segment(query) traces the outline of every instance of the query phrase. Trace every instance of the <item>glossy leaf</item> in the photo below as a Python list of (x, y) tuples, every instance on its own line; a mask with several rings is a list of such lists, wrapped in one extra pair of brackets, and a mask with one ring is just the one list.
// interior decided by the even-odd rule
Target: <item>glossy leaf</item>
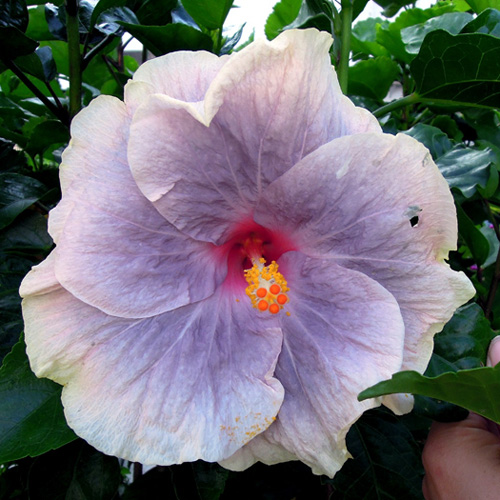
[[(485, 317), (483, 311), (479, 305), (473, 303), (462, 307), (457, 310), (452, 318), (445, 326), (442, 332), (435, 336), (434, 355), (451, 363), (458, 369), (467, 369), (480, 367), (486, 365), (486, 357), (488, 348), (494, 334), (488, 321)], [(435, 376), (439, 374), (435, 371), (432, 373), (428, 371), (426, 376)]]
[(365, 499), (391, 499), (422, 500), (421, 486), (423, 473), (420, 455), (420, 449), (409, 430), (403, 423), (388, 411), (377, 409), (365, 413), (359, 421), (352, 426), (347, 435), (347, 448), (354, 458), (347, 461), (341, 471), (331, 482), (335, 491), (333, 498), (340, 500)]
[(242, 25), (233, 35), (227, 38), (224, 38), (223, 45), (220, 51), (220, 55), (228, 54), (231, 53), (240, 40), (244, 29), (245, 25)]
[(233, 0), (182, 0), (182, 4), (186, 10), (199, 25), (212, 30), (221, 29), (229, 11), (233, 4)]
[(265, 31), (266, 37), (270, 40), (274, 39), (283, 29), (286, 26), (292, 23), (296, 18), (300, 10), (302, 2), (301, 0), (282, 0), (275, 4), (272, 12), (267, 19), (265, 26)]
[(424, 23), (428, 20), (442, 15), (446, 13), (455, 11), (455, 6), (451, 3), (439, 4), (431, 8), (424, 10), (416, 8), (404, 11), (397, 17), (395, 21), (387, 25), (381, 25), (376, 27), (376, 41), (388, 50), (392, 56), (399, 60), (408, 64), (412, 61), (415, 56), (406, 50), (406, 45), (402, 38), (402, 30), (409, 27)]
[(441, 157), (447, 152), (452, 149), (453, 145), (447, 135), (439, 129), (439, 128), (424, 124), (417, 124), (405, 133), (406, 134), (414, 138), (426, 146), (429, 150), (434, 160), (436, 160)]
[(451, 35), (442, 29), (429, 33), (425, 38), (419, 53), (411, 64), (411, 71), (416, 82), (417, 92), (420, 96), (430, 99), (474, 105), (500, 107), (500, 39), (484, 34), (467, 34)]
[(27, 208), (37, 201), (47, 192), (47, 188), (41, 183), (33, 178), (15, 173), (2, 173), (0, 176), (0, 230), (8, 225), (21, 213)]
[(162, 25), (167, 24), (172, 21), (172, 10), (175, 9), (178, 4), (177, 0), (128, 0), (126, 5), (134, 11), (140, 24), (147, 25)]
[(376, 99), (381, 101), (387, 94), (391, 86), (398, 76), (400, 72), (400, 68), (396, 62), (388, 57), (383, 56), (372, 59), (369, 59), (360, 61), (354, 65), (349, 67), (348, 76), (348, 93)]
[(3, 402), (0, 406), (0, 464), (28, 456), (36, 456), (61, 446), (75, 439), (76, 435), (66, 424), (60, 399), (62, 387), (46, 379), (37, 379), (30, 369), (28, 359), (25, 353), (24, 341), (20, 340), (14, 347), (12, 351), (5, 359), (0, 371), (0, 398)]
[(446, 13), (440, 16), (430, 19), (424, 23), (408, 27), (401, 30), (401, 36), (402, 40), (405, 45), (405, 50), (410, 54), (417, 54), (426, 35), (432, 31), (440, 29), (448, 32), (452, 34), (460, 33), (463, 27), (472, 20), (472, 14), (465, 12), (453, 12), (451, 13)]
[(313, 27), (323, 31), (331, 32), (332, 26), (333, 13), (330, 5), (326, 2), (322, 2), (319, 0), (304, 0), (300, 9), (298, 15), (294, 21), (286, 27), (286, 29), (301, 28), (306, 28)]
[(35, 77), (43, 81), (48, 82), (54, 79), (57, 73), (56, 65), (53, 57), (51, 48), (48, 45), (43, 47), (40, 47), (33, 53), (29, 55), (17, 58), (15, 62), (22, 71)]
[(482, 150), (457, 146), (437, 159), (437, 165), (450, 186), (459, 189), (465, 197), (469, 198), (474, 195), (478, 186), (486, 187), (491, 174), (490, 166), (495, 160), (495, 153), (489, 148)]
[(500, 389), (500, 363), (494, 367), (485, 367), (445, 373), (436, 377), (426, 377), (414, 371), (405, 371), (394, 374), (390, 380), (381, 382), (362, 392), (358, 397), (360, 401), (370, 398), (396, 393), (409, 393), (422, 395), (451, 402), (483, 416), (500, 424), (500, 400), (498, 396)]
[(28, 10), (24, 0), (0, 0), (0, 27), (14, 27), (24, 32), (25, 32), (28, 25)]
[(142, 43), (156, 56), (159, 56), (177, 50), (211, 50), (213, 47), (213, 42), (210, 37), (195, 29), (189, 26), (180, 24), (170, 24), (166, 26), (151, 26), (135, 25), (127, 23), (120, 23), (125, 29)]
[(27, 251), (48, 252), (53, 243), (51, 238), (47, 231), (47, 218), (36, 212), (24, 211), (19, 217), (15, 224), (1, 230), (0, 235), (0, 250), (13, 249), (20, 251), (29, 250)]
[(500, 11), (493, 9), (486, 9), (478, 16), (473, 20), (466, 25), (464, 27), (461, 32), (464, 33), (482, 33), (489, 34), (493, 36), (500, 37)]
[(500, 0), (466, 0), (467, 2), (476, 13), (479, 13), (489, 8), (500, 9)]

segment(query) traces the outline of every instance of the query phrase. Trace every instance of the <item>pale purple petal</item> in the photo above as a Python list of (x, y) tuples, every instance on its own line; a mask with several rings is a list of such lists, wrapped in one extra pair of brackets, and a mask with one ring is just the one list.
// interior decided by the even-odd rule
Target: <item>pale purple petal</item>
[[(404, 326), (397, 302), (391, 294), (376, 282), (359, 272), (343, 268), (328, 260), (309, 258), (297, 252), (291, 252), (280, 259), (280, 268), (284, 268), (290, 289), (288, 309), (292, 315), (282, 316), (283, 346), (275, 373), (285, 389), (285, 398), (276, 421), (255, 445), (251, 443), (249, 449), (257, 454), (255, 459), (274, 464), (283, 454), (282, 448), (312, 467), (314, 473), (333, 476), (348, 457), (344, 438), (351, 424), (367, 409), (378, 405), (379, 401), (357, 402), (357, 395), (364, 389), (387, 378), (400, 369), (403, 355)], [(236, 455), (234, 467), (239, 467), (248, 458), (243, 451), (243, 456)], [(231, 469), (231, 459), (223, 463)], [(270, 445), (274, 442), (280, 446), (276, 449)]]
[[(269, 426), (275, 418), (283, 399), (283, 388), (273, 375), (282, 340), (282, 334), (269, 317), (259, 319), (250, 305), (219, 294), (207, 300), (152, 318), (134, 320), (112, 317), (79, 301), (61, 287), (55, 289), (50, 285), (50, 292), (26, 297), (23, 304), (26, 340), (32, 368), (38, 376), (48, 377), (64, 385), (62, 398), (68, 423), (76, 433), (103, 452), (146, 464), (169, 464), (200, 459), (211, 461), (224, 459)], [(50, 282), (51, 262), (37, 272), (46, 274), (45, 283)], [(33, 289), (28, 282), (25, 288)]]
[(49, 216), (51, 230), (57, 241), (55, 268), (58, 281), (77, 298), (110, 314), (126, 317), (142, 317), (155, 315), (210, 296), (225, 277), (226, 268), (214, 255), (214, 248), (211, 244), (195, 241), (181, 233), (167, 222), (138, 189), (131, 175), (126, 158), (129, 118), (124, 104), (112, 97), (102, 97), (95, 100), (73, 120), (71, 145), (64, 154), (61, 169), (63, 200)]
[(249, 215), (253, 205), (263, 189), (305, 155), (334, 138), (347, 134), (368, 131), (380, 131), (379, 123), (367, 112), (356, 107), (340, 92), (328, 51), (332, 37), (314, 30), (301, 30), (284, 33), (271, 42), (259, 41), (228, 59), (208, 89), (203, 103), (188, 104), (164, 95), (151, 95), (134, 116), (129, 143), (129, 160), (134, 177), (143, 193), (173, 225), (196, 238), (218, 243), (225, 241), (232, 225), (241, 219), (241, 213)]
[(258, 206), (255, 218), (258, 223), (270, 228), (278, 228), (292, 234), (300, 250), (308, 254), (330, 259), (339, 264), (363, 272), (381, 284), (393, 294), (401, 308), (406, 328), (404, 369), (424, 370), (431, 355), (433, 335), (440, 330), (456, 309), (474, 295), (474, 289), (464, 274), (452, 271), (444, 261), (449, 251), (456, 248), (457, 226), (453, 200), (446, 182), (433, 162), (427, 149), (413, 139), (404, 135), (362, 134), (335, 140), (315, 151), (269, 187)]
[(141, 65), (134, 74), (132, 81), (128, 83), (125, 89), (125, 101), (129, 107), (135, 107), (151, 94), (155, 93), (164, 94), (176, 99), (187, 102), (195, 102), (203, 100), (210, 84), (221, 68), (228, 60), (229, 56), (219, 57), (211, 53), (203, 51), (194, 52), (190, 51), (177, 51), (150, 60)]

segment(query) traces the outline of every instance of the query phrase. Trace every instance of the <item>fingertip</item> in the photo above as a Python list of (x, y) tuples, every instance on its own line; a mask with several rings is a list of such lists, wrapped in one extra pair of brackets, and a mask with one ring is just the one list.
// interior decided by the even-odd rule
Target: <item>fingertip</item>
[(498, 363), (500, 362), (500, 335), (498, 335), (491, 341), (488, 352), (487, 359), (487, 366), (494, 366)]

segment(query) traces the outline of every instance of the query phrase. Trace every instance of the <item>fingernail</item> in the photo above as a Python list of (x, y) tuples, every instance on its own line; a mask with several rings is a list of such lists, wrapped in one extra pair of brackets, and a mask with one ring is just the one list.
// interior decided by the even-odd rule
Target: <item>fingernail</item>
[(494, 366), (498, 363), (500, 362), (500, 335), (494, 338), (491, 342), (489, 348), (487, 358), (487, 366)]

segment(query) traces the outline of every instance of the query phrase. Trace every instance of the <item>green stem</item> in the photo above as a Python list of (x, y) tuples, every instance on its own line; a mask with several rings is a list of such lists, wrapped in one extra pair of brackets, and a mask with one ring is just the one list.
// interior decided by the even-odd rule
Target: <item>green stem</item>
[(68, 41), (69, 63), (69, 74), (70, 88), (69, 92), (70, 102), (70, 116), (72, 117), (77, 114), (81, 107), (82, 78), (81, 71), (81, 61), (78, 13), (78, 0), (66, 0), (66, 8), (67, 18), (66, 22)]
[(378, 109), (373, 113), (375, 117), (379, 118), (382, 116), (402, 107), (420, 102), (421, 102), (421, 98), (415, 93), (414, 93), (399, 99), (391, 102), (385, 105)]
[(56, 105), (35, 86), (13, 61), (6, 59), (1, 60), (31, 91), (36, 97), (40, 99), (50, 112), (51, 112), (65, 125), (69, 126), (69, 120), (65, 110), (62, 108), (60, 108)]
[(341, 48), (340, 59), (338, 69), (338, 73), (339, 83), (342, 91), (345, 95), (348, 90), (348, 74), (350, 54), (350, 45), (352, 25), (353, 10), (351, 0), (342, 0), (341, 19), (342, 28), (341, 35)]

